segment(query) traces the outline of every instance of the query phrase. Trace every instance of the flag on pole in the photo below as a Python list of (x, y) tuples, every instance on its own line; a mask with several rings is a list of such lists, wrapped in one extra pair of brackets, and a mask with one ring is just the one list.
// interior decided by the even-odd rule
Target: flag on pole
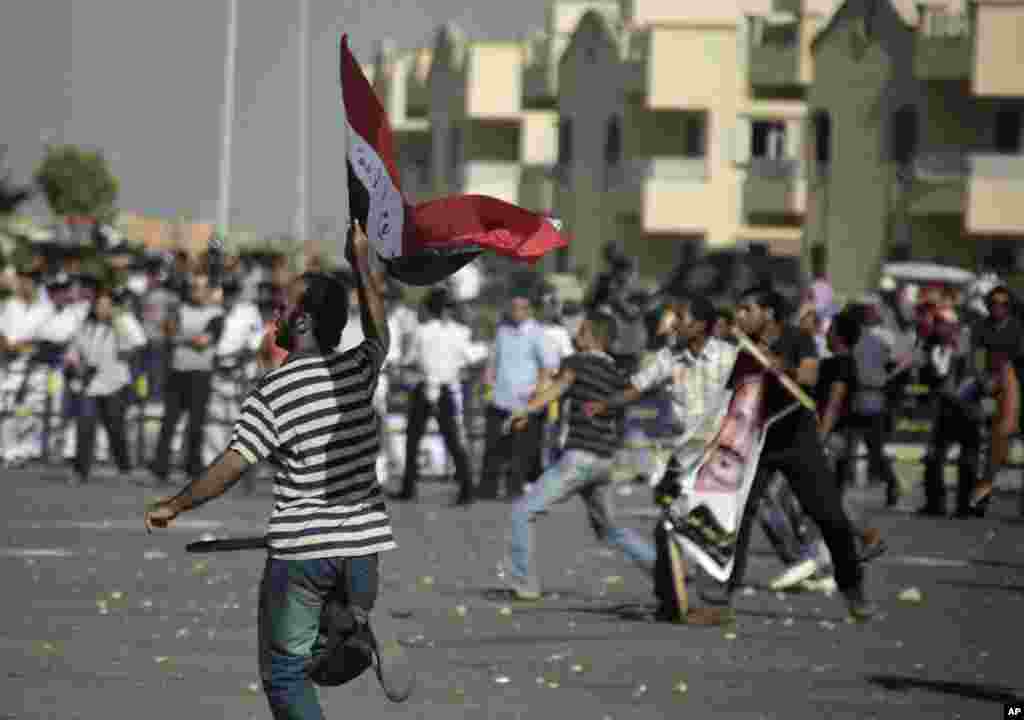
[(552, 250), (568, 246), (559, 221), (489, 196), (468, 194), (449, 196), (414, 205), (410, 204), (404, 196), (394, 155), (392, 134), (384, 109), (348, 47), (346, 35), (341, 38), (340, 78), (348, 133), (348, 188), (351, 218), (361, 222), (371, 243), (391, 275), (406, 284), (427, 285), (443, 280), (487, 250), (531, 264)]

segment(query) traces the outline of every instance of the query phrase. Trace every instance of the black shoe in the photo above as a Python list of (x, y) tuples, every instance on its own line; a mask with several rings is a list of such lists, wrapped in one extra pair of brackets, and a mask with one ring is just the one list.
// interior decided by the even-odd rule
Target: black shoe
[(992, 493), (991, 491), (980, 499), (973, 501), (968, 510), (971, 517), (983, 518), (986, 514), (992, 498)]
[(873, 535), (868, 538), (867, 541), (861, 543), (858, 555), (858, 559), (860, 563), (867, 563), (878, 558), (888, 550), (888, 546), (885, 540), (875, 530)]
[(944, 508), (931, 505), (926, 505), (916, 510), (916, 515), (928, 517), (945, 517), (946, 513)]
[(846, 600), (850, 616), (855, 620), (860, 621), (865, 621), (871, 619), (878, 611), (878, 607), (866, 599), (863, 589), (860, 585), (843, 592)]
[(898, 505), (900, 498), (899, 490), (891, 486), (887, 488), (885, 506), (889, 509)]
[(472, 495), (460, 493), (450, 504), (449, 507), (465, 507), (470, 505), (475, 501)]

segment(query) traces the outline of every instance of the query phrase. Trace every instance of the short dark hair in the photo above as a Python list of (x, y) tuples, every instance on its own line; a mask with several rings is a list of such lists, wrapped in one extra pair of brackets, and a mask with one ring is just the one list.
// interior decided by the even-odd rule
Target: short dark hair
[(309, 314), (313, 322), (313, 334), (321, 350), (332, 350), (337, 347), (348, 318), (348, 288), (337, 276), (321, 272), (309, 272), (299, 276), (305, 287), (299, 306), (302, 310)]
[(790, 314), (790, 309), (789, 304), (781, 294), (776, 291), (769, 288), (753, 288), (743, 293), (739, 299), (739, 303), (748, 302), (753, 303), (759, 306), (772, 311), (776, 322), (782, 323), (786, 323)]
[(448, 306), (451, 300), (450, 294), (445, 287), (441, 286), (430, 289), (424, 301), (424, 306), (428, 314), (432, 317), (439, 318)]
[(614, 343), (618, 335), (618, 323), (614, 316), (607, 312), (598, 310), (594, 310), (587, 313), (585, 318), (590, 324), (593, 333), (595, 337), (606, 349)]
[(849, 348), (853, 348), (859, 341), (862, 334), (862, 324), (856, 312), (853, 308), (847, 308), (833, 318), (831, 324), (831, 329)]
[(687, 301), (691, 318), (695, 321), (706, 323), (709, 331), (717, 316), (717, 312), (710, 300), (703, 296), (696, 295), (689, 298)]

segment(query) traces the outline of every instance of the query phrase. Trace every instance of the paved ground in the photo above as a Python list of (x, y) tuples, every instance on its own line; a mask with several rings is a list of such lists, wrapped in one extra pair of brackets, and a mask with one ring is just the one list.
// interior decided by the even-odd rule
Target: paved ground
[[(762, 588), (779, 567), (760, 537), (735, 629), (658, 625), (639, 618), (636, 610), (650, 602), (649, 585), (639, 572), (594, 544), (579, 504), (562, 505), (540, 524), (541, 570), (548, 597), (536, 604), (513, 604), (497, 591), (492, 567), (500, 557), (508, 505), (489, 502), (458, 510), (445, 508), (451, 489), (426, 483), (420, 502), (393, 507), (400, 550), (385, 556), (381, 615), (388, 618), (420, 667), (420, 690), (407, 705), (389, 705), (371, 678), (323, 693), (328, 717), (507, 718), (702, 718), (1002, 718), (1002, 702), (1024, 697), (1020, 621), (1024, 608), (1024, 526), (1010, 519), (1016, 500), (1001, 500), (984, 521), (928, 521), (900, 513), (874, 512), (893, 549), (870, 570), (870, 592), (885, 607), (882, 618), (864, 625), (847, 624), (840, 598), (805, 594), (777, 595)], [(251, 498), (237, 492), (185, 517), (174, 531), (147, 537), (140, 512), (154, 492), (109, 475), (86, 487), (66, 488), (52, 470), (3, 472), (6, 501), (0, 510), (5, 529), (0, 548), (5, 613), (0, 625), (0, 718), (196, 720), (271, 717), (258, 687), (255, 654), (255, 591), (263, 556), (255, 552), (200, 556), (185, 555), (184, 544), (204, 534), (259, 534), (271, 500), (264, 489)], [(626, 522), (649, 529), (648, 492), (619, 497)], [(918, 587), (924, 600), (918, 604), (898, 600), (901, 590)], [(878, 495), (866, 493), (868, 507), (879, 507)]]

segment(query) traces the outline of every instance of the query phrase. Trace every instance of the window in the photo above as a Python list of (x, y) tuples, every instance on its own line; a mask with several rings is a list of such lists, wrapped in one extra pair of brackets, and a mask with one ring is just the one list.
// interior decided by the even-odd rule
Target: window
[(449, 136), (449, 152), (448, 165), (451, 181), (455, 185), (458, 181), (460, 168), (462, 161), (462, 129), (457, 126), (452, 126)]
[(703, 112), (695, 112), (693, 113), (687, 113), (685, 117), (685, 140), (684, 155), (687, 157), (704, 157), (706, 153), (707, 119), (707, 113)]
[(571, 118), (566, 118), (559, 121), (558, 138), (558, 164), (562, 166), (569, 166), (572, 162), (572, 122)]
[(918, 122), (916, 109), (906, 105), (893, 114), (890, 141), (890, 156), (891, 160), (901, 165), (908, 165), (912, 160), (917, 150), (918, 136)]
[(772, 120), (754, 120), (751, 125), (751, 154), (752, 158), (778, 160), (785, 156), (786, 127), (784, 122)]
[(1020, 110), (1014, 109), (1000, 109), (995, 115), (995, 149), (1002, 154), (1018, 154), (1021, 150), (1021, 136), (1022, 114)]
[(813, 115), (813, 122), (815, 141), (815, 157), (816, 163), (820, 166), (828, 166), (831, 161), (832, 131), (832, 125), (829, 112), (820, 110)]
[(605, 149), (605, 161), (608, 166), (616, 166), (620, 163), (622, 154), (622, 148), (621, 129), (619, 120), (617, 116), (613, 116), (608, 122)]

